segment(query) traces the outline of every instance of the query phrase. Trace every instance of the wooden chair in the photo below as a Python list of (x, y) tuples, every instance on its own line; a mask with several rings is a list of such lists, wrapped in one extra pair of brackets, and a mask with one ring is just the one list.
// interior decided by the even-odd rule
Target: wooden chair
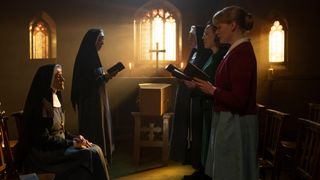
[(259, 123), (258, 129), (259, 135), (258, 144), (258, 148), (257, 155), (258, 153), (258, 158), (261, 158), (263, 153), (264, 145), (265, 129), (264, 129), (266, 121), (266, 108), (265, 106), (261, 104), (257, 104), (257, 109), (258, 125)]
[(4, 156), (5, 152), (4, 149), (4, 145), (2, 143), (4, 139), (3, 127), (1, 122), (2, 122), (2, 118), (4, 117), (0, 117), (1, 118), (0, 121), (1, 121), (0, 123), (0, 177), (1, 179), (5, 177), (6, 169), (6, 162)]
[(308, 118), (313, 121), (318, 122), (320, 123), (320, 104), (312, 103), (307, 104), (309, 105), (309, 107)]
[(298, 179), (315, 180), (319, 180), (320, 178), (320, 172), (319, 168), (320, 164), (320, 123), (314, 122), (310, 120), (299, 118), (298, 120), (300, 125), (298, 138), (297, 142), (296, 161), (296, 171), (295, 178)]
[(0, 168), (1, 176), (4, 178), (10, 176), (12, 176), (15, 172), (15, 170), (13, 164), (13, 156), (12, 151), (9, 144), (8, 131), (7, 123), (8, 117), (4, 115), (4, 111), (1, 111), (0, 114), (0, 157)]
[(262, 146), (263, 148), (261, 153), (262, 155), (259, 161), (260, 174), (262, 179), (265, 179), (267, 170), (271, 170), (272, 179), (278, 179), (280, 176), (281, 163), (281, 159), (283, 155), (281, 140), (284, 130), (284, 125), (283, 127), (284, 122), (288, 120), (289, 118), (289, 114), (282, 112), (270, 109), (266, 109), (266, 118), (263, 125), (262, 130), (264, 134), (263, 140), (263, 144)]
[[(0, 122), (0, 129), (4, 129), (3, 130), (4, 133), (2, 133), (4, 136), (3, 140), (4, 144), (4, 153), (5, 171), (5, 175), (2, 179), (33, 179), (35, 178), (41, 180), (52, 180), (56, 177), (54, 173), (42, 172), (30, 172), (23, 170), (22, 165), (21, 167), (16, 163), (14, 163), (15, 157), (16, 159), (14, 151), (15, 149), (15, 145), (17, 144), (17, 140), (14, 140), (10, 141), (8, 137), (8, 133), (7, 122), (9, 118), (5, 116)], [(23, 111), (18, 111), (11, 114), (11, 116), (15, 121), (17, 129), (18, 136), (18, 140), (23, 135), (22, 130), (23, 132), (23, 125), (22, 127), (23, 119)], [(0, 136), (0, 141), (1, 139), (1, 134)], [(1, 164), (0, 166), (0, 171), (1, 169)], [(27, 173), (32, 173), (30, 174)], [(31, 176), (28, 175), (33, 175)]]

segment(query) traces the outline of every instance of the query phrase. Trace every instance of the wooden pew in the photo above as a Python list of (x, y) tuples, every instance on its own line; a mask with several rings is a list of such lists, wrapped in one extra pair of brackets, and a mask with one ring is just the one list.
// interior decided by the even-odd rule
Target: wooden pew
[(308, 119), (316, 122), (320, 123), (320, 104), (314, 103), (309, 103), (308, 106), (309, 106), (308, 111)]
[(296, 163), (296, 173), (294, 177), (297, 179), (301, 179), (301, 178), (309, 180), (319, 180), (320, 178), (320, 172), (319, 168), (320, 164), (320, 123), (315, 122), (307, 119), (299, 118), (298, 121), (300, 126), (299, 131), (298, 140), (297, 140)]
[(262, 179), (265, 179), (267, 170), (271, 170), (272, 179), (279, 179), (281, 170), (281, 160), (284, 152), (283, 150), (282, 139), (284, 131), (284, 124), (289, 118), (289, 114), (275, 110), (271, 109), (266, 109), (265, 111), (266, 115), (263, 123), (263, 129), (262, 129), (264, 134), (262, 146), (263, 147), (259, 161), (260, 174)]

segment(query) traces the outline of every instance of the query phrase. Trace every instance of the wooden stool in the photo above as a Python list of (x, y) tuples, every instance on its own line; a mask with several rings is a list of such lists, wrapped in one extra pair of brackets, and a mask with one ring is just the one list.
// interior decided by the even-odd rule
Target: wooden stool
[[(134, 163), (139, 166), (140, 156), (140, 148), (143, 147), (161, 147), (162, 149), (162, 160), (163, 164), (167, 164), (168, 160), (169, 152), (169, 120), (173, 117), (173, 113), (164, 113), (163, 116), (144, 116), (139, 113), (141, 112), (133, 112), (131, 113), (134, 118), (134, 156)], [(155, 122), (161, 120), (162, 122), (162, 128), (161, 126), (157, 126)], [(142, 139), (141, 133), (147, 134), (147, 136), (143, 138)], [(161, 138), (155, 138), (156, 134), (160, 134)]]

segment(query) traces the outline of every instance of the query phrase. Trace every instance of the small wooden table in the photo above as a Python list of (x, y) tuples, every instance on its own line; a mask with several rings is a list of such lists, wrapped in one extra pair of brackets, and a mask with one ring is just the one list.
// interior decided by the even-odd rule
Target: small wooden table
[[(140, 148), (143, 147), (161, 147), (162, 149), (162, 162), (166, 165), (168, 161), (169, 155), (169, 120), (173, 117), (173, 113), (165, 113), (161, 116), (145, 116), (140, 114), (142, 113), (138, 112), (131, 112), (131, 113), (134, 118), (134, 156), (133, 154), (134, 159), (134, 163), (139, 166), (140, 156)], [(141, 136), (142, 133), (146, 134), (146, 136)], [(162, 123), (158, 124), (157, 125), (157, 121)], [(159, 135), (160, 134), (160, 138), (155, 135)]]

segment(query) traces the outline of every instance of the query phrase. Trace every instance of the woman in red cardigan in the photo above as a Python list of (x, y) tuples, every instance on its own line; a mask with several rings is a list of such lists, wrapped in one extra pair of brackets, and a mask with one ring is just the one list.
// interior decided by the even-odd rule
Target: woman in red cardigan
[(257, 73), (256, 60), (252, 45), (247, 35), (253, 26), (253, 16), (241, 8), (236, 6), (231, 6), (218, 11), (213, 17), (213, 22), (218, 28), (216, 32), (221, 42), (230, 44), (231, 46), (218, 68), (216, 72), (215, 81), (214, 85), (208, 82), (199, 79), (195, 79), (197, 86), (205, 93), (212, 95), (215, 100), (211, 134), (206, 169), (206, 173), (215, 180), (257, 180), (258, 176), (257, 169), (256, 151), (257, 145), (257, 128), (256, 105), (256, 89)]

